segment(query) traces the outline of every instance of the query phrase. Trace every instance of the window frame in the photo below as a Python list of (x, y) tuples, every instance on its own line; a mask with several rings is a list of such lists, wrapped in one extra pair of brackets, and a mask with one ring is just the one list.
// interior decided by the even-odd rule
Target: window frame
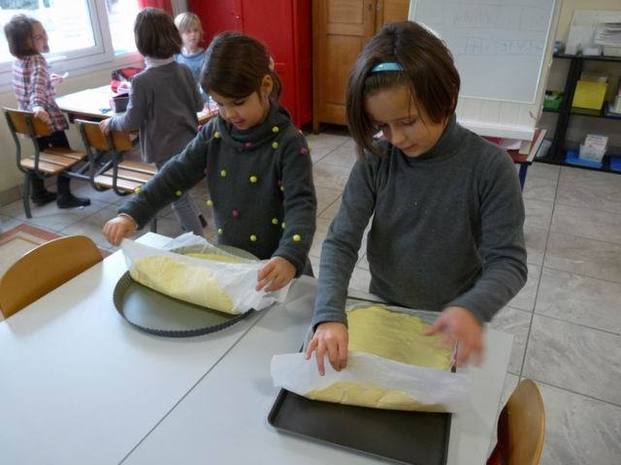
[[(52, 53), (44, 54), (48, 62), (52, 67), (55, 73), (62, 74), (67, 71), (76, 76), (92, 73), (105, 69), (113, 69), (129, 65), (138, 65), (143, 62), (143, 58), (137, 51), (121, 53), (115, 56), (108, 19), (108, 15), (104, 1), (87, 0), (86, 4), (89, 12), (95, 45), (91, 47), (75, 50), (65, 53)], [(0, 63), (0, 93), (12, 91), (12, 61)]]

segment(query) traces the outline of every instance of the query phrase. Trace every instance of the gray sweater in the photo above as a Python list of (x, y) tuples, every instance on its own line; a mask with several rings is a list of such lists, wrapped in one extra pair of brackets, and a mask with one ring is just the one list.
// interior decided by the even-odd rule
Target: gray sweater
[(149, 68), (134, 77), (127, 109), (123, 114), (112, 117), (110, 129), (120, 131), (132, 131), (139, 130), (139, 137), (142, 159), (147, 162), (162, 162), (179, 152), (194, 138), (197, 132), (198, 122), (196, 113), (202, 109), (203, 102), (189, 68), (176, 62), (172, 62), (165, 65)]
[(294, 127), (286, 110), (272, 105), (266, 120), (259, 125), (247, 130), (236, 130), (218, 116), (206, 124), (192, 142), (179, 154), (167, 162), (154, 178), (144, 185), (140, 193), (124, 204), (119, 211), (131, 215), (142, 228), (155, 213), (206, 177), (209, 191), (208, 205), (213, 208), (219, 243), (244, 249), (263, 259), (278, 256), (284, 257), (294, 265), (299, 276), (304, 270), (315, 229), (316, 200), (312, 174), (312, 163), (304, 136)]
[(505, 152), (457, 124), (454, 115), (437, 144), (428, 152), (416, 158), (409, 158), (387, 142), (380, 143), (384, 158), (370, 155), (355, 164), (345, 189), (340, 210), (331, 225), (322, 249), (318, 292), (312, 326), (327, 321), (347, 322), (344, 310), (349, 280), (354, 267), (364, 230), (373, 215), (372, 223), (367, 242), (367, 254), (371, 275), (370, 291), (390, 302), (409, 307), (437, 311), (452, 305), (466, 307), (482, 322), (489, 321), (523, 286), (527, 277), (526, 254), (523, 232), (524, 208), (517, 175), (511, 159)]

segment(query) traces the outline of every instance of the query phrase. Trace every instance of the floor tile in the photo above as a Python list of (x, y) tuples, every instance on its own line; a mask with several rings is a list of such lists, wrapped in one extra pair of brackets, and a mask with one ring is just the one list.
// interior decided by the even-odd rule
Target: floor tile
[(497, 313), (489, 324), (491, 328), (510, 334), (514, 336), (508, 370), (511, 374), (519, 375), (521, 370), (532, 314), (521, 310), (506, 306)]
[[(557, 205), (554, 210), (551, 228), (552, 231), (563, 232), (569, 232), (573, 235), (621, 244), (621, 213), (617, 214), (585, 207), (576, 207), (561, 205)], [(621, 177), (619, 181), (621, 184)]]
[(541, 465), (618, 465), (621, 454), (621, 408), (544, 384), (539, 384), (543, 399), (546, 413), (546, 425), (545, 440)]
[(621, 336), (616, 335), (535, 314), (533, 320), (522, 375), (564, 389), (606, 401), (621, 405), (621, 360), (619, 356), (619, 347), (621, 347)]
[(355, 163), (357, 158), (355, 148), (352, 143), (345, 143), (330, 153), (324, 158), (320, 161), (340, 166), (350, 171)]
[(553, 204), (548, 202), (531, 199), (524, 199), (525, 211), (526, 216), (525, 221), (525, 227), (536, 227), (541, 229), (548, 230), (550, 227), (553, 209)]
[(55, 202), (40, 207), (32, 206), (32, 218), (27, 219), (23, 210), (21, 201), (14, 202), (2, 208), (1, 213), (22, 221), (54, 231), (58, 231), (83, 219), (95, 213), (108, 205), (108, 204), (93, 200), (89, 206), (69, 209), (59, 209)]
[(559, 176), (561, 167), (558, 165), (554, 165), (543, 163), (536, 162), (531, 165), (528, 170), (527, 175), (527, 181), (529, 177), (534, 177), (547, 179), (554, 182), (558, 181)]
[(546, 229), (539, 228), (532, 226), (525, 226), (524, 231), (527, 253), (527, 262), (530, 264), (534, 264), (539, 265), (543, 264), (543, 260), (546, 244), (548, 233)]
[(323, 242), (326, 236), (332, 220), (325, 220), (321, 218), (318, 218), (316, 224), (316, 229), (315, 233), (309, 254), (316, 257), (320, 257)]
[(573, 272), (596, 278), (617, 282), (621, 282), (621, 244), (616, 244), (609, 242), (600, 241), (557, 232), (551, 232), (548, 241), (544, 262), (544, 266), (555, 269)]
[(621, 335), (621, 283), (617, 283), (595, 279), (568, 272), (549, 269), (544, 266), (535, 309), (536, 313), (570, 322), (608, 331)]
[(321, 216), (320, 215), (338, 199), (342, 196), (342, 189), (335, 188), (322, 187), (316, 191), (317, 201), (317, 215)]
[(339, 197), (327, 208), (322, 211), (318, 216), (320, 218), (331, 221), (337, 214), (340, 208), (341, 202), (341, 197)]
[(350, 288), (366, 292), (369, 292), (370, 279), (371, 280), (369, 271), (359, 267), (355, 267), (352, 274), (349, 285)]
[(564, 167), (561, 170), (557, 195), (557, 203), (564, 205), (589, 208), (621, 214), (621, 179), (618, 174), (601, 172)]
[(523, 198), (526, 200), (535, 200), (550, 203), (554, 202), (558, 182), (556, 178), (546, 177), (533, 175), (530, 168), (524, 185), (523, 194)]
[(8, 216), (2, 215), (0, 215), (0, 233), (5, 232), (23, 223), (20, 221), (14, 218)]
[(323, 189), (323, 187), (343, 189), (349, 177), (350, 169), (340, 165), (328, 162), (328, 157), (313, 165), (313, 179), (317, 190)]

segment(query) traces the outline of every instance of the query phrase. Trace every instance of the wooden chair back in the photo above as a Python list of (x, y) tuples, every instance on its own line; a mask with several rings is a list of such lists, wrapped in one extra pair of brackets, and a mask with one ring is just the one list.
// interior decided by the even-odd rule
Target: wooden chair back
[(524, 379), (519, 383), (501, 412), (498, 424), (498, 442), (488, 461), (488, 465), (539, 465), (543, 450), (545, 430), (545, 411), (542, 397), (536, 383), (529, 379)]
[(45, 122), (40, 119), (35, 117), (33, 112), (13, 109), (5, 107), (3, 109), (5, 113), (9, 127), (11, 132), (29, 137), (39, 137), (51, 135), (51, 129)]
[(112, 131), (109, 137), (103, 133), (99, 127), (99, 123), (91, 121), (77, 119), (74, 122), (79, 128), (83, 138), (85, 145), (88, 145), (99, 151), (109, 151), (113, 150), (119, 152), (125, 152), (134, 148), (130, 139), (129, 133), (123, 132)]
[(0, 279), (0, 310), (6, 319), (10, 316), (95, 264), (102, 260), (102, 255), (93, 241), (87, 237), (76, 235), (58, 238), (40, 245), (25, 254), (12, 265)]

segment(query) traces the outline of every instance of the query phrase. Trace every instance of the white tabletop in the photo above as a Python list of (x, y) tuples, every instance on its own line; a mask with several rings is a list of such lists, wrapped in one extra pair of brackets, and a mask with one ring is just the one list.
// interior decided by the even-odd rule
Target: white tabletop
[[(273, 308), (236, 344), (222, 361), (202, 380), (161, 424), (123, 461), (123, 465), (144, 465), (182, 463), (186, 465), (210, 463), (219, 464), (344, 464), (386, 463), (373, 458), (278, 432), (267, 423), (267, 416), (277, 394), (268, 372), (272, 354), (298, 351), (311, 319), (315, 290), (315, 280), (304, 277), (299, 280), (287, 305)], [(464, 413), (453, 415), (447, 465), (481, 465), (485, 463), (495, 428), (496, 416), (510, 354), (512, 337), (489, 329), (486, 333), (487, 357), (482, 367), (472, 371), (474, 385), (471, 406)]]
[[(131, 327), (113, 310), (112, 293), (115, 284), (126, 268), (122, 255), (118, 252), (0, 324), (0, 398), (2, 403), (0, 419), (0, 456), (4, 464), (119, 464), (222, 463), (344, 464), (377, 463), (373, 459), (278, 432), (268, 424), (266, 418), (277, 393), (269, 374), (269, 363), (273, 354), (297, 351), (310, 322), (316, 281), (305, 277), (294, 283), (286, 305), (274, 306), (221, 332), (196, 338), (172, 339), (147, 335)], [(511, 337), (489, 329), (486, 335), (487, 358), (484, 366), (473, 373), (475, 386), (472, 406), (468, 411), (453, 417), (448, 464), (483, 464), (487, 455), (509, 357)], [(149, 233), (140, 241), (154, 245), (163, 244), (165, 238)]]
[[(156, 337), (136, 330), (118, 315), (112, 301), (114, 285), (127, 269), (121, 252), (117, 252), (0, 324), (0, 463), (13, 465), (60, 464), (117, 464), (183, 397), (220, 359), (259, 318), (252, 316), (221, 332), (200, 337), (180, 339)], [(157, 245), (160, 237), (150, 234), (140, 242)]]

